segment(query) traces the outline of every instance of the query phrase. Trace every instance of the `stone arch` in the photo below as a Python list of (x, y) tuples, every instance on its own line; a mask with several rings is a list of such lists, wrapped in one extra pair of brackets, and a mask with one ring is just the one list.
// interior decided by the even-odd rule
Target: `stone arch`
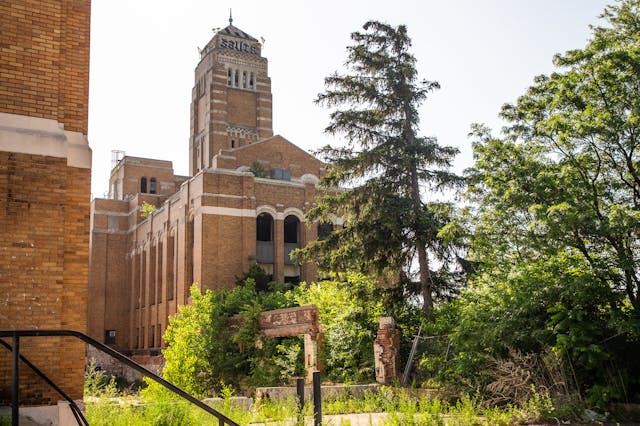
[(285, 209), (283, 213), (283, 217), (291, 216), (295, 216), (301, 223), (305, 223), (305, 216), (303, 211), (297, 208), (293, 207), (290, 207)]

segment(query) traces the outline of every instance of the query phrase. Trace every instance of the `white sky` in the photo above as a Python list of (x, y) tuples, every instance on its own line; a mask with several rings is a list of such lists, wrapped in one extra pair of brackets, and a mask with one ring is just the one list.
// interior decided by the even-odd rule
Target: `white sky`
[(176, 174), (188, 175), (189, 112), (195, 67), (199, 59), (197, 48), (205, 45), (213, 36), (212, 28), (228, 26), (229, 8), (233, 9), (233, 24), (256, 38), (264, 37), (263, 56), (267, 56), (272, 84), (274, 134), (279, 134), (306, 150), (312, 151), (336, 140), (322, 132), (328, 123), (329, 110), (313, 104), (313, 99), (324, 89), (323, 78), (343, 66), (350, 34), (370, 19), (407, 25), (421, 78), (439, 81), (442, 87), (426, 101), (421, 111), (421, 135), (437, 137), (442, 145), (457, 146), (461, 151), (454, 168), (458, 173), (472, 164), (471, 142), (467, 137), (471, 122), (484, 123), (495, 129), (502, 127), (498, 115), (502, 103), (515, 101), (531, 83), (534, 75), (553, 72), (552, 58), (555, 53), (584, 47), (591, 33), (588, 25), (599, 23), (598, 16), (608, 2), (601, 0), (360, 0), (355, 1), (247, 0), (240, 2), (204, 0), (93, 0), (92, 5), (89, 140), (93, 152), (92, 191), (94, 197), (103, 197), (108, 189), (112, 150), (123, 150), (129, 155), (171, 160)]

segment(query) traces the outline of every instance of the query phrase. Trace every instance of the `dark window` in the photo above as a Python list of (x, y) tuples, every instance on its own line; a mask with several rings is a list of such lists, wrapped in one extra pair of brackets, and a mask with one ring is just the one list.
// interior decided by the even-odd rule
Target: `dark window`
[(267, 213), (261, 213), (256, 220), (256, 226), (257, 234), (256, 239), (259, 241), (273, 241), (273, 219), (271, 215)]
[(194, 222), (192, 218), (187, 224), (186, 249), (185, 263), (186, 273), (184, 290), (185, 300), (190, 296), (190, 288), (193, 283), (194, 279), (194, 245), (195, 241), (194, 228)]
[(317, 235), (318, 240), (323, 240), (327, 238), (330, 235), (334, 228), (332, 223), (324, 222), (318, 224)]
[(271, 178), (277, 180), (290, 181), (291, 179), (291, 174), (289, 170), (283, 169), (272, 169), (271, 172)]
[(155, 346), (155, 326), (151, 326), (150, 328), (149, 337), (149, 346), (150, 348), (154, 348)]
[(299, 243), (299, 222), (298, 218), (292, 215), (290, 215), (285, 218), (284, 223), (284, 243)]
[(150, 191), (148, 191), (152, 194), (156, 194), (156, 179), (155, 177), (151, 177), (150, 180)]
[(155, 270), (156, 278), (156, 284), (157, 286), (156, 291), (157, 303), (162, 303), (163, 301), (163, 243), (159, 241), (157, 255), (156, 272)]
[(273, 223), (273, 219), (271, 215), (267, 213), (261, 213), (256, 219), (256, 259), (258, 263), (274, 263)]
[(116, 343), (116, 331), (114, 330), (105, 330), (105, 344), (110, 345), (112, 345)]
[(174, 273), (175, 251), (175, 239), (173, 236), (169, 236), (167, 240), (167, 281), (167, 300), (173, 300), (174, 296), (174, 290), (175, 282)]
[(295, 284), (299, 284), (301, 280), (299, 275), (297, 276), (285, 276), (284, 278), (284, 282), (287, 283)]
[(147, 179), (146, 177), (142, 177), (140, 181), (140, 192), (142, 193), (146, 193), (147, 191)]
[(155, 245), (153, 245), (150, 250), (149, 257), (150, 255), (149, 264), (149, 268), (148, 272), (149, 276), (149, 305), (154, 305), (156, 302), (156, 254), (157, 250)]
[(293, 250), (300, 248), (300, 221), (296, 216), (290, 215), (284, 218), (284, 248), (285, 256), (284, 263), (292, 265), (296, 263), (291, 259), (290, 255)]

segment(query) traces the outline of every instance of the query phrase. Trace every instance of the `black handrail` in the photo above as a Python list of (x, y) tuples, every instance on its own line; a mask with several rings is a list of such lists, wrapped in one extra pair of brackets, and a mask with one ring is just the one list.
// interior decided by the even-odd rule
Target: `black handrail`
[[(78, 424), (84, 424), (85, 426), (89, 426), (87, 421), (82, 412), (73, 399), (67, 394), (48, 377), (25, 357), (23, 355), (19, 355), (19, 359), (27, 365), (33, 371), (44, 380), (69, 403), (73, 414)], [(0, 344), (1, 344), (10, 351), (13, 351), (13, 347), (3, 340), (0, 339)]]
[[(16, 390), (18, 377), (17, 370), (17, 358), (19, 350), (19, 337), (46, 337), (63, 336), (74, 337), (81, 340), (116, 359), (137, 371), (147, 376), (161, 385), (216, 417), (219, 421), (219, 425), (239, 426), (238, 424), (213, 408), (174, 385), (133, 361), (124, 355), (90, 337), (83, 333), (72, 330), (0, 330), (0, 337), (12, 337), (15, 341), (13, 347), (15, 360), (14, 364), (13, 385)], [(19, 402), (17, 392), (14, 391), (12, 404), (13, 406), (13, 413), (17, 413)], [(11, 417), (14, 417), (17, 425), (17, 415)]]

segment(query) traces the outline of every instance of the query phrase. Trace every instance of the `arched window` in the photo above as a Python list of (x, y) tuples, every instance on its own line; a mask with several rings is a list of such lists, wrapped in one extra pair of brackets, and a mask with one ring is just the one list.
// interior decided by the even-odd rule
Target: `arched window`
[(242, 87), (246, 89), (247, 87), (247, 73), (248, 72), (244, 71), (242, 73)]
[(234, 80), (234, 86), (237, 87), (239, 86), (239, 70), (236, 69), (235, 71)]
[(294, 263), (290, 256), (290, 252), (301, 247), (300, 240), (300, 221), (296, 216), (292, 215), (287, 215), (284, 220), (284, 250), (285, 254), (284, 263), (286, 264), (293, 265)]
[(284, 243), (299, 243), (299, 227), (300, 221), (296, 216), (290, 215), (285, 218), (284, 223)]
[(147, 179), (146, 177), (142, 177), (140, 180), (140, 192), (142, 193), (146, 193), (147, 191)]
[(255, 77), (253, 72), (250, 73), (249, 83), (249, 87), (250, 89), (254, 89), (254, 83)]
[(231, 68), (228, 68), (227, 71), (227, 85), (230, 86), (232, 85), (232, 72)]
[(291, 257), (291, 253), (292, 251), (301, 247), (300, 229), (300, 220), (295, 215), (287, 215), (284, 220), (284, 278), (285, 282), (296, 283), (300, 283), (300, 268)]
[(271, 215), (267, 213), (262, 213), (256, 218), (257, 241), (273, 241), (273, 219)]
[(156, 179), (155, 177), (151, 177), (150, 179), (150, 183), (149, 187), (150, 191), (148, 191), (152, 194), (156, 194)]
[(267, 213), (262, 213), (256, 217), (256, 259), (258, 263), (273, 263), (274, 261), (273, 233), (274, 229), (274, 224), (273, 217)]

